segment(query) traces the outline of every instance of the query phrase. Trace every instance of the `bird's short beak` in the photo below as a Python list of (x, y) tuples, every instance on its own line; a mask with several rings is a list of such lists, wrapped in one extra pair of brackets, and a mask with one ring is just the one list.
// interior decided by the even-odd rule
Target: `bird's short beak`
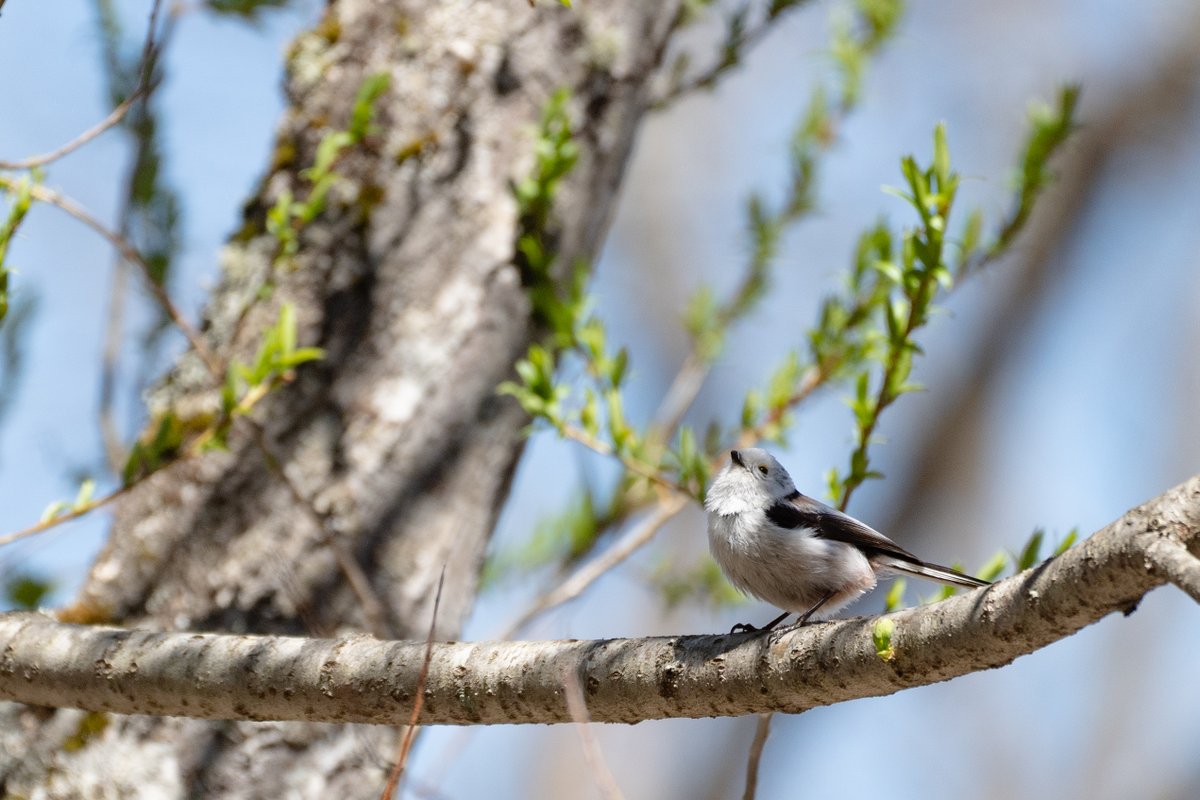
[(739, 466), (744, 467), (745, 465), (741, 455), (737, 450), (730, 451), (731, 460)]

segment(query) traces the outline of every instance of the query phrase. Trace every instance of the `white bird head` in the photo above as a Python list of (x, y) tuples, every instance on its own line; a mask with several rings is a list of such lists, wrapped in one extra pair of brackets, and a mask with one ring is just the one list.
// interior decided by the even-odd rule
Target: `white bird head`
[(707, 492), (705, 506), (709, 512), (726, 515), (766, 508), (797, 491), (790, 476), (784, 468), (768, 451), (757, 448), (730, 451), (731, 460), (720, 472)]

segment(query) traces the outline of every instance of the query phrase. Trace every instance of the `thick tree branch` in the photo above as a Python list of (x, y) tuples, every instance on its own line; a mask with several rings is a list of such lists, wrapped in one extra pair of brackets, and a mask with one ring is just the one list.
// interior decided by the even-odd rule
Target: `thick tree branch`
[[(592, 721), (630, 723), (653, 718), (722, 716), (772, 711), (799, 712), (822, 705), (893, 692), (999, 666), (1063, 638), (1115, 611), (1129, 613), (1145, 593), (1168, 580), (1192, 584), (1196, 570), (1191, 551), (1200, 546), (1200, 475), (1133, 510), (1066, 553), (989, 588), (891, 615), (893, 658), (881, 659), (873, 642), (874, 618), (861, 618), (816, 625), (763, 637), (748, 634), (584, 641), (440, 643), (433, 646), (422, 715), (424, 724), (554, 723), (573, 720), (564, 695), (564, 673), (578, 676)], [(425, 654), (425, 642), (392, 642), (361, 636), (336, 640), (153, 632), (61, 624), (48, 616), (23, 613), (0, 616), (0, 697), (42, 706), (70, 706), (98, 711), (245, 720), (295, 720), (397, 724), (408, 721)]]

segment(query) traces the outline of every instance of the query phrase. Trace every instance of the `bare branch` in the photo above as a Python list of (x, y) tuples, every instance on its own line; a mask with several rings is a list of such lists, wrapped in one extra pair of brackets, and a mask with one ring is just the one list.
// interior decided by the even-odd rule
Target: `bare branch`
[(773, 717), (773, 713), (764, 713), (759, 715), (756, 725), (755, 735), (747, 758), (746, 777), (743, 800), (754, 800), (757, 791), (759, 767), (763, 751), (769, 736), (771, 722)]
[(45, 531), (57, 526), (77, 519), (120, 498), (132, 488), (133, 484), (129, 484), (121, 487), (108, 494), (77, 506), (63, 513), (49, 517), (25, 528), (0, 536), (0, 548), (19, 540)]
[(1184, 591), (1200, 604), (1200, 560), (1178, 541), (1165, 536), (1152, 544), (1146, 550), (1147, 560), (1160, 570), (1175, 585)]
[(428, 676), (439, 608), (445, 580), (446, 565), (443, 564), (436, 591), (429, 629), (425, 643), (425, 654), (418, 677), (412, 714), (399, 742), (397, 757), (390, 772), (386, 786), (381, 796), (381, 800), (387, 800), (395, 795), (404, 772), (416, 733), (423, 704), (424, 690)]
[(568, 671), (564, 676), (564, 697), (573, 720), (576, 724), (586, 762), (603, 797), (607, 800), (620, 800), (623, 796), (613, 776), (589, 726), (590, 720), (583, 691), (576, 673)]
[(674, 495), (662, 501), (651, 515), (630, 530), (603, 553), (580, 567), (556, 587), (541, 595), (532, 607), (500, 636), (504, 639), (511, 638), (521, 631), (535, 618), (578, 597), (607, 572), (625, 561), (644, 545), (672, 518), (682, 510), (686, 502), (682, 495)]
[[(151, 268), (134, 246), (125, 238), (110, 229), (71, 198), (47, 187), (34, 183), (30, 188), (32, 196), (37, 200), (57, 207), (84, 224), (109, 242), (129, 262), (141, 271), (148, 289), (171, 320), (180, 330), (211, 372), (218, 376), (223, 374), (210, 349), (198, 332), (186, 319), (168, 295), (165, 289), (151, 278)], [(0, 188), (9, 188), (10, 180), (0, 176)]]
[[(150, 67), (155, 47), (154, 38), (162, 0), (155, 0), (151, 9), (141, 60), (142, 67), (138, 84), (135, 90), (109, 113), (106, 118), (60, 147), (47, 153), (13, 162), (0, 160), (0, 169), (11, 170), (27, 170), (46, 165), (63, 157), (86, 144), (120, 123), (130, 110), (150, 89)], [(4, 2), (0, 0), (0, 8)]]
[(394, 642), (359, 636), (337, 640), (157, 632), (67, 625), (40, 614), (16, 613), (0, 616), (0, 698), (44, 706), (74, 707), (106, 712), (188, 716), (210, 719), (291, 720), (399, 724), (409, 719), (419, 693), (425, 724), (555, 723), (573, 720), (562, 693), (562, 675), (568, 670), (579, 676), (593, 721), (630, 723), (655, 718), (724, 716), (777, 711), (792, 713), (857, 698), (882, 695), (996, 667), (1066, 637), (1112, 613), (1130, 613), (1145, 594), (1170, 578), (1152, 557), (1167, 541), (1186, 547), (1200, 546), (1200, 475), (1127, 514), (1062, 555), (990, 587), (892, 615), (891, 658), (880, 658), (873, 640), (873, 617), (818, 624), (766, 636), (748, 634), (583, 641), (439, 643), (432, 646), (425, 692), (417, 692), (427, 649), (424, 641)]
[[(654, 110), (660, 110), (667, 107), (680, 98), (700, 90), (711, 90), (731, 70), (740, 64), (748, 54), (762, 42), (766, 36), (783, 17), (782, 13), (768, 13), (761, 19), (744, 29), (736, 40), (736, 47), (730, 47), (732, 43), (727, 41), (723, 55), (697, 74), (680, 80), (667, 88), (661, 95), (652, 99), (649, 103), (649, 107)], [(799, 8), (807, 3), (801, 2), (790, 4), (788, 10)], [(746, 13), (744, 7), (741, 13)]]

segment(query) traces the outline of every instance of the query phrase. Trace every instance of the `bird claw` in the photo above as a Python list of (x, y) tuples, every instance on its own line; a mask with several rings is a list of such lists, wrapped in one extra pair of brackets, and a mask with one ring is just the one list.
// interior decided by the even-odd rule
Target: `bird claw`
[(730, 631), (730, 635), (732, 635), (740, 632), (751, 633), (755, 633), (760, 632), (758, 628), (750, 624), (739, 623), (733, 626)]

